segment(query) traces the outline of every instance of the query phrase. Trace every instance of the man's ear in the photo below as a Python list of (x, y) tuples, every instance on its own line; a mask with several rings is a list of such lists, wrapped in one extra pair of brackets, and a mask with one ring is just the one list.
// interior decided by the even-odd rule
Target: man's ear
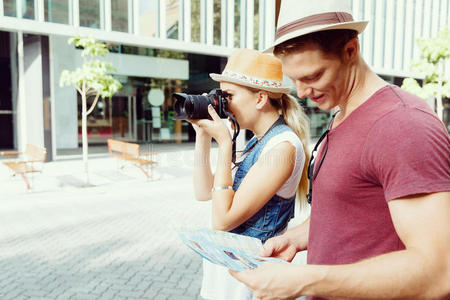
[(357, 37), (353, 38), (346, 43), (343, 48), (342, 55), (343, 60), (347, 62), (353, 62), (358, 57), (359, 53), (359, 41)]
[(260, 110), (261, 109), (268, 103), (270, 99), (268, 93), (265, 91), (261, 90), (257, 92), (256, 96), (256, 108)]

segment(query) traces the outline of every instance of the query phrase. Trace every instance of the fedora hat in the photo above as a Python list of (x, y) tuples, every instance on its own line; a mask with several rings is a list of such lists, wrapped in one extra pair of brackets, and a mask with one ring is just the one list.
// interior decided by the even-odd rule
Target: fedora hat
[(281, 3), (276, 33), (275, 41), (271, 47), (265, 50), (265, 52), (272, 52), (274, 47), (286, 41), (300, 36), (319, 31), (341, 29), (349, 29), (354, 30), (360, 33), (365, 29), (368, 21), (354, 21), (352, 14), (349, 0), (323, 0), (312, 2), (309, 0), (283, 0)]
[(238, 49), (232, 53), (227, 62), (222, 74), (211, 73), (209, 74), (212, 79), (219, 82), (224, 81), (233, 83), (249, 87), (276, 93), (289, 93), (291, 89), (288, 87), (282, 85), (283, 78), (281, 61), (277, 58), (271, 55), (265, 54), (257, 50), (243, 49)]

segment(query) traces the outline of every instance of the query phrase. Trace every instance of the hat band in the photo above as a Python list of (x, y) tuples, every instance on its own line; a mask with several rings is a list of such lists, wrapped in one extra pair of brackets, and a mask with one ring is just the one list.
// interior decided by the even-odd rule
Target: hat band
[(252, 77), (246, 75), (231, 71), (224, 70), (222, 74), (222, 76), (226, 76), (235, 79), (246, 82), (250, 84), (257, 85), (262, 87), (275, 88), (279, 88), (282, 86), (282, 82)]
[(307, 27), (318, 25), (323, 25), (339, 23), (348, 22), (354, 21), (352, 15), (346, 12), (327, 12), (329, 13), (324, 13), (312, 15), (307, 17), (303, 18), (297, 20), (282, 26), (277, 29), (276, 36), (276, 40), (287, 34), (293, 31)]

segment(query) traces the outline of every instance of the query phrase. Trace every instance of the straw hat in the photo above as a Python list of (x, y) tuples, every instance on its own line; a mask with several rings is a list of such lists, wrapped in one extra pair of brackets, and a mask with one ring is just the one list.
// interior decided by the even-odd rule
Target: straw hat
[(209, 74), (212, 79), (219, 82), (224, 81), (276, 93), (290, 93), (290, 88), (282, 85), (283, 78), (281, 61), (277, 58), (267, 54), (264, 54), (256, 50), (244, 49), (239, 49), (232, 53), (222, 73), (222, 74), (211, 73)]
[(290, 39), (311, 33), (319, 31), (338, 29), (350, 29), (355, 30), (360, 34), (365, 28), (369, 21), (354, 21), (351, 13), (350, 0), (320, 0), (313, 3), (309, 0), (282, 0), (281, 4), (274, 44), (270, 48), (265, 50), (265, 52), (272, 52), (274, 47)]

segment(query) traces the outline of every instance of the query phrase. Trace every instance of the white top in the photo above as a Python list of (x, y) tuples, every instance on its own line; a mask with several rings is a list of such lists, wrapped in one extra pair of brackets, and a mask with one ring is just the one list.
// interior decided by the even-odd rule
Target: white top
[(289, 198), (295, 195), (300, 181), (305, 161), (305, 155), (302, 142), (299, 138), (294, 132), (290, 131), (285, 131), (271, 138), (266, 144), (261, 152), (260, 157), (261, 157), (273, 148), (280, 143), (285, 142), (290, 142), (296, 149), (296, 159), (293, 171), (288, 179), (283, 185), (277, 192), (276, 194), (281, 197), (285, 198)]
[[(201, 297), (206, 299), (223, 300), (257, 300), (246, 286), (235, 279), (229, 274), (227, 268), (211, 263), (204, 259), (203, 262), (203, 278), (201, 292)], [(296, 149), (296, 159), (293, 171), (290, 177), (276, 193), (279, 197), (289, 198), (296, 194), (305, 161), (305, 155), (301, 141), (296, 134), (290, 131), (285, 131), (271, 138), (264, 147), (259, 157), (260, 159), (266, 153), (281, 142), (290, 142)]]

